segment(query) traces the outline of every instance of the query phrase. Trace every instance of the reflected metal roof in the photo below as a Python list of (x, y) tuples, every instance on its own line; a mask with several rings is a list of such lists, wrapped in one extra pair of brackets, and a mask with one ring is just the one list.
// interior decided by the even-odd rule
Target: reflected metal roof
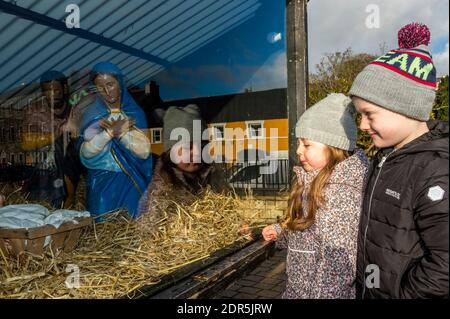
[(109, 61), (118, 65), (126, 76), (128, 85), (141, 85), (170, 65), (191, 54), (254, 16), (256, 11), (261, 5), (259, 0), (112, 0), (72, 0), (80, 9), (80, 29), (70, 29), (66, 28), (65, 19), (70, 14), (65, 11), (69, 2), (54, 0), (24, 0), (10, 1), (0, 0), (0, 103), (16, 94), (20, 94), (21, 88), (35, 83), (46, 70), (54, 69), (69, 75), (78, 70), (84, 75), (96, 62)]

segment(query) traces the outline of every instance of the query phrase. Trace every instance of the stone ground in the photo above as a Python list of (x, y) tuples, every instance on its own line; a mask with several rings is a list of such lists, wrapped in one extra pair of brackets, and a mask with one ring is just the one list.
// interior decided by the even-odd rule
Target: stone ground
[(247, 273), (232, 283), (213, 298), (218, 299), (279, 299), (284, 291), (286, 278), (285, 270), (286, 266), (286, 250), (281, 250), (277, 249), (274, 254), (251, 271)]

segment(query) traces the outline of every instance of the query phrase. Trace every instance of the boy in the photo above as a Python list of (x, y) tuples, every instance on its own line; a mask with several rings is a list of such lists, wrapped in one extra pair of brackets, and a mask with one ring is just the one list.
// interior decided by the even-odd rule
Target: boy
[(448, 221), (449, 211), (448, 200), (449, 154), (448, 121), (428, 121), (435, 96), (436, 73), (428, 47), (429, 33), (427, 26), (413, 23), (399, 30), (399, 49), (390, 51), (364, 68), (355, 80), (349, 93), (357, 110), (362, 116), (360, 128), (371, 135), (375, 145), (380, 149), (374, 158), (370, 168), (359, 229), (356, 285), (358, 298), (448, 298), (449, 284), (449, 248)]

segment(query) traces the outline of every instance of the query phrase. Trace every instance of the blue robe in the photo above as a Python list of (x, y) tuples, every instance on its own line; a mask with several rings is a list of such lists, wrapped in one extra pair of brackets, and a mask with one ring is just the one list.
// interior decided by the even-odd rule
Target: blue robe
[[(92, 215), (96, 216), (120, 208), (126, 208), (131, 218), (139, 217), (138, 202), (150, 183), (152, 175), (152, 160), (150, 155), (144, 160), (137, 157), (124, 147), (115, 137), (105, 147), (100, 153), (91, 158), (87, 159), (80, 153), (81, 162), (88, 168), (86, 184), (87, 188), (87, 209)], [(148, 128), (145, 115), (127, 91), (121, 71), (115, 65), (106, 62), (98, 63), (91, 72), (112, 74), (118, 79), (121, 89), (121, 112), (136, 121), (135, 127), (139, 129)], [(93, 131), (99, 133), (103, 130), (98, 123), (101, 119), (106, 119), (110, 114), (109, 110), (98, 93), (95, 102), (86, 109), (81, 122), (81, 129), (80, 146), (86, 138), (87, 134), (91, 135)], [(97, 217), (97, 221), (102, 219)]]

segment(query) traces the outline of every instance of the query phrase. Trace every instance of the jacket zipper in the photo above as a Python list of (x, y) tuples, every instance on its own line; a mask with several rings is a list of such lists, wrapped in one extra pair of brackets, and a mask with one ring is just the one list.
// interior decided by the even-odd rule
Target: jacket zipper
[(366, 264), (365, 266), (366, 252), (366, 240), (367, 232), (370, 221), (370, 217), (372, 201), (373, 196), (376, 185), (382, 170), (382, 168), (385, 162), (390, 155), (395, 152), (395, 149), (385, 156), (383, 156), (380, 162), (377, 166), (379, 168), (371, 193), (369, 200), (367, 223), (364, 231), (363, 248), (363, 276), (364, 280), (363, 285), (362, 299), (364, 299), (366, 287), (365, 276), (365, 270)]

